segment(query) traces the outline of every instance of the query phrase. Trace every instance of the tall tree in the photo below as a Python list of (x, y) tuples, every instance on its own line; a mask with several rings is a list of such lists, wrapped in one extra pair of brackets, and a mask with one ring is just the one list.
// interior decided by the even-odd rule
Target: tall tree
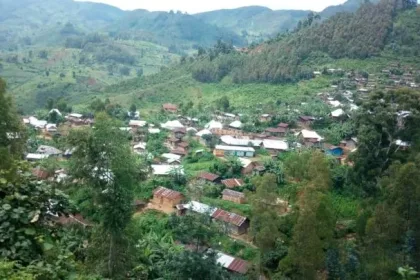
[(92, 262), (100, 266), (104, 275), (113, 278), (118, 278), (123, 276), (125, 269), (129, 265), (127, 252), (129, 245), (125, 236), (125, 230), (131, 219), (132, 213), (133, 189), (137, 172), (137, 162), (131, 152), (128, 140), (123, 132), (118, 129), (119, 123), (101, 112), (95, 119), (95, 126), (92, 130), (73, 131), (69, 136), (69, 143), (77, 149), (72, 158), (72, 169), (75, 176), (83, 181), (85, 185), (89, 186), (92, 194), (92, 204), (96, 206), (101, 220), (99, 228), (95, 231), (98, 239), (94, 244), (100, 248), (92, 248), (94, 252)]

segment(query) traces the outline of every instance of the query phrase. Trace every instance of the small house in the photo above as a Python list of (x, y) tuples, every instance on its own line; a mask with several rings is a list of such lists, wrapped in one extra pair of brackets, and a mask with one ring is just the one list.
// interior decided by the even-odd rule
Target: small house
[(188, 153), (184, 148), (180, 147), (176, 147), (175, 149), (171, 149), (170, 153), (171, 152), (173, 154), (179, 155), (182, 156), (186, 156)]
[(238, 187), (240, 187), (244, 186), (245, 183), (244, 182), (242, 179), (224, 179), (226, 180), (222, 180), (221, 182), (225, 187), (230, 189)]
[(242, 167), (241, 174), (245, 175), (253, 173), (254, 167), (255, 167), (254, 163), (250, 160), (246, 158), (239, 158), (239, 160), (241, 163)]
[(168, 103), (164, 104), (163, 103), (162, 107), (165, 112), (174, 113), (176, 113), (178, 110), (178, 106), (174, 104)]
[(276, 127), (274, 128), (268, 128), (265, 130), (266, 134), (276, 137), (284, 137), (287, 131), (287, 129), (282, 127)]
[(199, 179), (200, 179), (214, 183), (220, 182), (220, 178), (219, 175), (207, 172), (202, 172), (197, 175), (198, 180)]
[(178, 128), (174, 128), (172, 131), (173, 134), (175, 138), (180, 139), (181, 139), (186, 136), (187, 131), (185, 127), (180, 127)]
[(276, 126), (279, 127), (283, 128), (287, 130), (289, 129), (289, 124), (285, 123), (280, 123)]
[(241, 129), (243, 125), (241, 121), (237, 120), (229, 124), (229, 127), (236, 129)]
[(321, 143), (323, 139), (317, 132), (303, 129), (298, 135), (300, 139), (304, 144), (306, 147), (321, 146)]
[(42, 154), (50, 156), (57, 157), (63, 154), (64, 153), (60, 150), (54, 147), (45, 145), (42, 145), (38, 147), (37, 152), (38, 154)]
[(48, 124), (47, 124), (45, 128), (46, 132), (57, 132), (58, 130), (56, 124), (50, 124), (52, 123)]
[(212, 215), (212, 218), (217, 221), (221, 223), (224, 227), (226, 232), (229, 233), (237, 235), (241, 235), (247, 233), (250, 223), (249, 224), (249, 219), (240, 215), (226, 211), (221, 209), (217, 209)]
[(151, 167), (153, 171), (153, 175), (158, 176), (168, 176), (173, 174), (176, 173), (183, 175), (184, 174), (184, 170), (182, 166), (180, 165), (176, 166), (172, 165), (151, 165)]
[(227, 270), (231, 272), (244, 275), (247, 273), (250, 266), (248, 262), (239, 258), (237, 258), (227, 255), (223, 253), (219, 252), (217, 255), (217, 259), (216, 262)]
[(300, 116), (298, 121), (301, 125), (306, 126), (310, 126), (316, 118), (311, 116)]
[(181, 202), (184, 198), (184, 196), (179, 192), (163, 187), (159, 187), (153, 191), (153, 198), (152, 203), (159, 206), (163, 207), (172, 208), (181, 203)]
[(262, 114), (259, 119), (261, 123), (262, 122), (267, 122), (271, 121), (272, 117), (270, 114)]
[(40, 167), (38, 167), (33, 169), (32, 170), (32, 175), (36, 177), (36, 178), (40, 180), (44, 180), (48, 179), (50, 175), (48, 171)]
[(224, 189), (222, 193), (222, 199), (228, 201), (230, 201), (236, 203), (241, 204), (245, 203), (245, 194), (240, 192), (235, 191), (228, 189)]
[(340, 108), (340, 109), (335, 110), (330, 113), (332, 114), (330, 114), (332, 118), (336, 119), (340, 119), (346, 116), (344, 110)]
[(29, 161), (39, 161), (44, 159), (49, 158), (49, 155), (45, 154), (41, 154), (37, 153), (37, 154), (34, 153), (30, 153), (26, 155), (26, 160)]
[(174, 120), (172, 121), (168, 121), (165, 123), (161, 123), (161, 127), (169, 130), (173, 130), (178, 128), (182, 128), (185, 126), (178, 120)]
[(214, 150), (213, 152), (216, 157), (230, 156), (245, 157), (254, 157), (255, 153), (255, 152), (254, 148), (250, 147), (229, 146), (219, 145), (217, 145)]
[(262, 144), (262, 147), (272, 154), (276, 155), (278, 153), (287, 151), (289, 148), (289, 146), (287, 142), (279, 140), (275, 140), (265, 139)]
[(146, 121), (134, 120), (130, 120), (129, 122), (129, 126), (133, 129), (139, 129), (137, 128), (145, 127), (147, 123)]
[(169, 138), (168, 141), (169, 145), (173, 147), (176, 147), (179, 142), (180, 144), (181, 140), (173, 136)]

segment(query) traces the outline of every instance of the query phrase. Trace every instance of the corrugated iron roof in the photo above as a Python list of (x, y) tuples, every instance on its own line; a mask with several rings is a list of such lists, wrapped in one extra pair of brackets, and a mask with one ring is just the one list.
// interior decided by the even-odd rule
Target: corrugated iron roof
[(227, 269), (241, 274), (246, 274), (248, 270), (248, 262), (247, 262), (244, 260), (237, 258), (235, 258), (233, 262), (229, 265)]
[(213, 213), (212, 217), (215, 219), (223, 221), (234, 225), (239, 227), (240, 226), (247, 220), (247, 218), (234, 213), (228, 212), (224, 210), (220, 209), (218, 209)]
[(224, 195), (230, 196), (234, 197), (243, 198), (245, 197), (244, 193), (239, 192), (228, 189), (224, 189), (222, 193)]
[(158, 188), (154, 190), (153, 195), (159, 197), (164, 197), (170, 199), (177, 199), (183, 197), (183, 195), (179, 192), (163, 187), (158, 187)]
[(226, 186), (228, 188), (232, 188), (239, 187), (244, 185), (244, 181), (241, 179), (225, 179), (227, 180), (222, 180), (222, 184)]
[(274, 128), (268, 128), (264, 131), (271, 133), (284, 133), (286, 132), (286, 128), (282, 127), (278, 127)]
[(201, 173), (196, 177), (213, 182), (217, 180), (218, 178), (219, 180), (219, 176), (218, 175), (206, 172), (203, 172)]

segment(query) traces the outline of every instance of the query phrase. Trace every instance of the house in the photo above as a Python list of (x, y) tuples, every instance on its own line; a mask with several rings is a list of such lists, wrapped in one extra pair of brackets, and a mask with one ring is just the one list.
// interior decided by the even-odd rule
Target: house
[(300, 116), (298, 121), (301, 125), (306, 126), (308, 126), (312, 124), (312, 122), (316, 120), (316, 118), (311, 116)]
[(30, 153), (26, 155), (26, 160), (29, 161), (37, 161), (45, 159), (49, 157), (49, 155), (45, 154), (38, 154)]
[(129, 126), (133, 129), (139, 129), (137, 128), (145, 127), (147, 123), (146, 121), (134, 120), (130, 120), (129, 122)]
[(241, 121), (237, 120), (238, 121), (235, 121), (229, 124), (229, 127), (236, 129), (241, 129), (243, 125)]
[(141, 142), (137, 144), (133, 146), (133, 148), (136, 153), (139, 154), (144, 154), (146, 151), (146, 144), (145, 142)]
[(261, 123), (262, 122), (267, 122), (271, 121), (272, 117), (270, 114), (262, 114), (259, 119)]
[(265, 131), (267, 134), (276, 137), (284, 137), (287, 131), (287, 129), (282, 127), (276, 127), (274, 128), (267, 128)]
[(244, 158), (239, 158), (239, 160), (241, 163), (242, 167), (241, 174), (245, 175), (247, 174), (251, 174), (253, 171), (255, 166), (253, 162), (251, 160)]
[(156, 128), (149, 128), (148, 131), (149, 134), (158, 134), (162, 131), (160, 129)]
[(179, 155), (174, 154), (170, 153), (165, 153), (160, 156), (166, 159), (168, 164), (172, 164), (176, 163), (180, 164), (181, 156)]
[(214, 129), (223, 129), (223, 124), (220, 122), (213, 120), (211, 121), (205, 125), (205, 129), (211, 130)]
[(48, 178), (50, 175), (48, 171), (40, 167), (38, 167), (33, 169), (32, 170), (32, 175), (36, 177), (37, 179), (44, 180), (48, 179)]
[(345, 148), (349, 150), (352, 150), (356, 148), (357, 146), (358, 141), (357, 138), (354, 137), (348, 140), (344, 140), (340, 142), (340, 147)]
[(268, 151), (272, 154), (278, 154), (276, 153), (287, 151), (289, 148), (289, 146), (287, 142), (279, 140), (275, 140), (265, 139), (264, 141), (263, 139), (262, 147)]
[(168, 103), (162, 105), (162, 109), (166, 112), (172, 113), (176, 113), (178, 110), (178, 106), (174, 104)]
[(303, 129), (299, 134), (298, 132), (298, 137), (299, 137), (306, 147), (320, 146), (323, 139), (317, 132)]
[(221, 182), (226, 188), (230, 188), (230, 189), (238, 187), (240, 187), (244, 186), (245, 183), (244, 182), (242, 179), (226, 179), (221, 181)]
[(339, 109), (332, 111), (330, 115), (332, 115), (330, 116), (336, 119), (343, 118), (341, 117), (345, 116), (345, 113), (343, 109)]
[(213, 128), (212, 130), (211, 128), (211, 133), (215, 135), (220, 136), (227, 135), (236, 137), (245, 136), (249, 136), (252, 134), (248, 133), (247, 133), (241, 130), (229, 128)]
[(184, 149), (184, 150), (188, 148), (189, 147), (189, 143), (187, 142), (180, 142), (179, 144), (178, 142), (178, 147)]
[(214, 183), (216, 183), (220, 181), (220, 179), (219, 175), (211, 173), (206, 172), (202, 172), (196, 176), (198, 177), (196, 178), (200, 179)]
[(254, 157), (255, 153), (255, 152), (254, 148), (250, 147), (229, 146), (219, 145), (217, 145), (214, 150), (213, 152), (215, 156), (220, 157), (227, 156), (248, 157)]
[(57, 128), (56, 124), (47, 124), (45, 127), (46, 131), (49, 132), (57, 132), (58, 129)]
[(395, 143), (401, 150), (406, 150), (410, 148), (411, 147), (411, 143), (400, 140), (396, 140)]
[(153, 198), (152, 203), (159, 206), (160, 207), (173, 208), (177, 205), (180, 204), (184, 197), (181, 193), (164, 187), (159, 187), (153, 191)]
[(187, 210), (200, 214), (207, 215), (211, 217), (213, 214), (217, 209), (217, 208), (195, 201), (190, 201), (190, 202), (181, 206), (179, 205), (176, 207), (181, 211), (177, 212), (181, 215), (185, 214), (186, 210)]
[(29, 117), (29, 124), (35, 128), (38, 129), (44, 129), (47, 124), (47, 121), (43, 120), (39, 120), (35, 117), (31, 117), (33, 116)]
[(283, 128), (287, 130), (288, 130), (289, 126), (289, 124), (285, 123), (280, 123), (276, 126), (279, 127)]
[(173, 130), (177, 128), (184, 128), (184, 126), (181, 122), (177, 120), (172, 120), (174, 121), (168, 121), (165, 123), (161, 123), (161, 127), (169, 130)]
[(236, 258), (225, 254), (220, 252), (217, 253), (217, 258), (216, 262), (223, 267), (229, 271), (232, 272), (244, 275), (248, 272), (249, 266), (248, 262), (239, 258)]
[(184, 170), (182, 166), (180, 165), (176, 166), (172, 165), (151, 165), (153, 175), (160, 176), (168, 176), (173, 174), (176, 173), (183, 175), (184, 175)]
[(182, 156), (186, 156), (188, 153), (184, 148), (180, 147), (176, 147), (176, 148), (171, 150), (170, 152), (173, 154), (179, 155)]
[(173, 134), (175, 138), (182, 139), (184, 137), (185, 137), (187, 131), (185, 127), (180, 127), (178, 128), (174, 128), (172, 131)]
[(42, 145), (38, 147), (37, 152), (38, 154), (42, 154), (50, 156), (59, 156), (63, 154), (64, 153), (60, 150), (56, 148), (51, 146)]
[(332, 156), (337, 157), (341, 157), (344, 153), (344, 151), (342, 147), (330, 145), (325, 150), (326, 154)]
[(332, 100), (328, 101), (328, 104), (332, 106), (333, 107), (338, 107), (342, 106), (341, 102), (340, 102), (336, 100)]
[(180, 144), (181, 140), (173, 136), (169, 138), (168, 141), (169, 145), (173, 147), (176, 147), (179, 142)]
[(242, 138), (236, 138), (229, 135), (225, 135), (220, 137), (220, 139), (222, 143), (230, 146), (236, 146), (255, 147), (260, 147), (262, 143), (262, 141), (260, 140), (253, 140)]
[(226, 232), (231, 234), (240, 235), (247, 233), (249, 226), (249, 219), (240, 215), (226, 211), (221, 209), (217, 209), (212, 215), (211, 217), (215, 220), (223, 224)]
[(246, 203), (245, 202), (245, 194), (240, 192), (235, 191), (228, 189), (224, 189), (222, 193), (222, 199), (225, 200), (240, 204)]
[(203, 137), (205, 135), (212, 135), (212, 132), (210, 130), (206, 129), (205, 129), (203, 130), (202, 130), (196, 133), (196, 136), (201, 137)]

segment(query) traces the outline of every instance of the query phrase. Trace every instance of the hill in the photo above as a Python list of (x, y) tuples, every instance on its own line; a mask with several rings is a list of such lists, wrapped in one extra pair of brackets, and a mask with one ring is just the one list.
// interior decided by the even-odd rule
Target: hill
[(227, 10), (221, 10), (203, 13), (195, 15), (197, 17), (208, 23), (213, 24), (220, 27), (224, 27), (244, 36), (251, 42), (259, 41), (272, 36), (276, 34), (293, 28), (297, 25), (298, 21), (304, 18), (311, 11), (299, 10), (284, 10), (274, 11), (265, 7), (253, 6)]
[[(208, 23), (231, 30), (248, 39), (249, 42), (258, 42), (289, 30), (293, 30), (302, 19), (303, 21), (311, 11), (307, 10), (272, 10), (266, 7), (254, 6), (249, 6), (236, 9), (231, 9), (219, 10), (196, 14), (195, 16)], [(340, 12), (355, 12), (366, 0), (349, 0), (342, 4), (334, 6), (330, 6), (319, 13), (322, 19), (326, 19)], [(371, 3), (376, 3), (380, 0), (372, 0)]]

